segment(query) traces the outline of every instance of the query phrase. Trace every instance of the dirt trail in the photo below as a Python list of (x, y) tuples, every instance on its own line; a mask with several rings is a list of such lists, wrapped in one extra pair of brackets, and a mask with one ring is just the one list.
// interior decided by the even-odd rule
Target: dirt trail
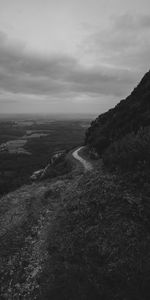
[(91, 171), (93, 168), (92, 164), (86, 160), (81, 157), (79, 153), (82, 148), (83, 150), (84, 146), (83, 146), (81, 147), (80, 147), (73, 152), (72, 155), (75, 159), (79, 161), (83, 166), (85, 171)]

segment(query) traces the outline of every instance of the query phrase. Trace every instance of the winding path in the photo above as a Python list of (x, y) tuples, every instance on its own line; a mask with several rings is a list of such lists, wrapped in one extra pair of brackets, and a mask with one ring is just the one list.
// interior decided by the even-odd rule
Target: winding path
[(83, 146), (81, 147), (80, 147), (73, 152), (72, 155), (75, 159), (79, 161), (83, 166), (85, 171), (91, 171), (93, 168), (92, 164), (86, 160), (82, 158), (79, 154), (80, 150), (84, 148), (84, 146)]

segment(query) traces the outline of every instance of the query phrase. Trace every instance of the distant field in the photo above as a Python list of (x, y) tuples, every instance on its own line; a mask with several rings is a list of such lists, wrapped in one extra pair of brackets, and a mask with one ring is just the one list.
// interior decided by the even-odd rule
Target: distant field
[(30, 177), (34, 171), (38, 170), (46, 166), (54, 152), (62, 150), (68, 150), (79, 145), (83, 145), (84, 139), (85, 131), (91, 121), (86, 119), (80, 120), (48, 120), (50, 119), (38, 120), (7, 120), (0, 120), (0, 195), (4, 194), (15, 189), (25, 183), (30, 182)]

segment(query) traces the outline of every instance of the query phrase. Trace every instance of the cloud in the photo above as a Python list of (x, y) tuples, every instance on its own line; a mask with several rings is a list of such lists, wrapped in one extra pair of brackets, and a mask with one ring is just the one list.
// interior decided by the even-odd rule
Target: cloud
[(100, 30), (102, 29), (97, 30), (92, 34), (89, 37), (87, 41), (88, 47), (88, 51), (87, 55), (92, 55), (99, 64), (103, 63), (117, 68), (117, 67), (130, 70), (141, 75), (142, 74), (149, 69), (150, 53), (150, 42), (149, 38), (150, 32), (150, 15), (132, 15), (127, 13), (120, 16), (115, 17), (113, 16), (110, 20), (109, 24), (106, 29)]
[[(10, 39), (2, 32), (0, 32), (0, 100), (10, 101), (11, 97), (19, 102), (19, 98), (25, 100), (45, 99), (51, 101), (61, 101), (62, 105), (67, 102), (69, 98), (80, 103), (79, 98), (84, 103), (86, 96), (89, 102), (89, 99), (98, 99), (113, 97), (118, 99), (126, 96), (133, 86), (135, 81), (135, 73), (125, 67), (111, 66), (106, 66), (105, 64), (91, 65), (90, 66), (82, 63), (76, 58), (68, 55), (54, 54), (45, 56), (27, 51), (24, 45)], [(114, 56), (126, 45), (129, 47), (133, 37), (133, 31), (130, 33), (125, 22), (125, 17), (115, 21), (107, 37), (101, 31), (89, 38), (92, 39), (94, 46), (94, 51), (102, 50), (102, 55), (105, 59), (112, 58), (114, 63)], [(142, 18), (140, 21), (141, 26), (148, 27), (149, 22), (148, 17), (146, 22)], [(126, 38), (121, 37), (122, 31), (126, 32)], [(150, 55), (147, 51), (147, 55), (145, 52), (145, 58)], [(120, 28), (116, 27), (118, 23), (120, 23)], [(144, 54), (142, 52), (139, 56)], [(114, 32), (112, 36), (110, 35)]]
[(134, 30), (136, 31), (140, 29), (141, 30), (146, 29), (150, 29), (150, 16), (145, 14), (143, 15), (135, 14), (133, 15), (126, 13), (122, 15), (117, 17), (112, 18), (113, 24), (113, 28), (115, 28), (121, 30)]
[(70, 72), (68, 78), (67, 77), (68, 82), (70, 82), (74, 91), (82, 93), (82, 92), (92, 96), (105, 95), (111, 95), (118, 97), (122, 97), (122, 95), (126, 93), (127, 89), (133, 85), (134, 79), (134, 73), (130, 72), (126, 70), (120, 70), (113, 68), (108, 68), (100, 66), (101, 67), (88, 67), (84, 68), (80, 67), (77, 69)]

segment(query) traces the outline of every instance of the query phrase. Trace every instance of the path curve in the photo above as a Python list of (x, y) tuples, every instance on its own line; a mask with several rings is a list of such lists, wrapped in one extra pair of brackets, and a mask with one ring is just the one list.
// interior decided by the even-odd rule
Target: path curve
[(83, 166), (85, 171), (91, 171), (93, 168), (92, 164), (86, 160), (82, 158), (79, 154), (79, 151), (84, 148), (84, 146), (80, 146), (82, 147), (77, 148), (72, 154), (73, 157), (80, 162)]

